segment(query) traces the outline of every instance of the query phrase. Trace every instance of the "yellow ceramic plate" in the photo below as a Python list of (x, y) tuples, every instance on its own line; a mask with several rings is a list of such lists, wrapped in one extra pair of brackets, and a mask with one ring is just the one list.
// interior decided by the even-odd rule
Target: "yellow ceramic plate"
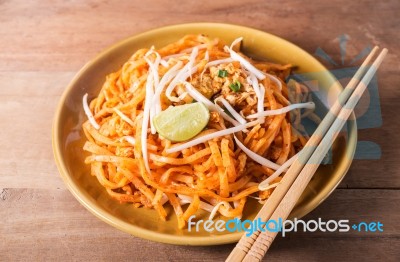
[[(244, 37), (243, 47), (242, 51), (248, 55), (284, 64), (289, 63), (297, 66), (296, 73), (311, 72), (318, 72), (316, 79), (319, 83), (319, 87), (324, 93), (338, 94), (341, 87), (330, 73), (315, 59), (311, 55), (287, 41), (267, 33), (246, 27), (225, 24), (207, 23), (197, 23), (171, 26), (149, 31), (129, 38), (110, 47), (84, 66), (68, 86), (61, 98), (55, 116), (52, 135), (53, 147), (56, 162), (60, 173), (68, 188), (80, 203), (95, 215), (107, 223), (123, 231), (139, 237), (161, 242), (184, 245), (212, 245), (236, 242), (242, 235), (238, 232), (209, 233), (204, 230), (196, 233), (178, 229), (175, 215), (170, 215), (167, 222), (161, 221), (156, 211), (142, 208), (137, 209), (127, 204), (120, 204), (110, 198), (94, 177), (89, 174), (89, 167), (83, 163), (85, 155), (82, 149), (84, 142), (81, 126), (86, 119), (82, 106), (82, 96), (87, 92), (91, 98), (98, 94), (106, 75), (117, 70), (137, 49), (153, 46), (160, 47), (175, 41), (187, 34), (205, 34), (211, 37), (217, 37), (224, 40), (228, 43), (240, 36)], [(293, 217), (301, 217), (308, 213), (321, 203), (334, 189), (344, 176), (350, 165), (355, 149), (357, 137), (355, 121), (350, 121), (347, 125), (347, 135), (338, 139), (333, 148), (333, 163), (319, 168), (315, 176), (298, 202), (291, 215)], [(255, 201), (249, 201), (246, 205), (242, 219), (252, 219), (261, 206)], [(207, 214), (198, 213), (200, 217)], [(169, 213), (173, 213), (170, 208)]]

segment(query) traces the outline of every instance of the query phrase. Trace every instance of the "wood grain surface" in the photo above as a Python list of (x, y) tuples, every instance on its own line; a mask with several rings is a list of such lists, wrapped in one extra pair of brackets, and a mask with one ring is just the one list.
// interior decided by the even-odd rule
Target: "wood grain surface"
[[(1, 127), (0, 168), (0, 261), (224, 261), (234, 245), (207, 247), (177, 246), (162, 244), (136, 238), (115, 229), (94, 217), (74, 199), (61, 180), (53, 159), (51, 144), (51, 126), (56, 106), (65, 87), (79, 69), (101, 50), (118, 41), (143, 31), (167, 25), (190, 22), (223, 22), (243, 25), (266, 31), (287, 39), (313, 54), (319, 46), (337, 62), (339, 66), (332, 66), (321, 60), (329, 69), (345, 68), (355, 56), (367, 46), (378, 45), (389, 49), (389, 54), (379, 70), (377, 77), (383, 122), (380, 127), (359, 130), (359, 140), (372, 141), (380, 146), (383, 155), (377, 160), (355, 160), (345, 179), (327, 200), (304, 219), (348, 219), (353, 222), (378, 221), (384, 223), (384, 233), (302, 233), (293, 233), (284, 238), (280, 237), (273, 244), (266, 260), (275, 261), (400, 261), (400, 170), (399, 129), (400, 69), (398, 45), (400, 41), (400, 4), (399, 0), (375, 1), (370, 0), (356, 1), (341, 0), (321, 1), (268, 1), (256, 0), (245, 1), (210, 0), (164, 1), (158, 0), (136, 1), (17, 1), (0, 0), (0, 123)], [(347, 54), (341, 66), (338, 36), (348, 35)]]

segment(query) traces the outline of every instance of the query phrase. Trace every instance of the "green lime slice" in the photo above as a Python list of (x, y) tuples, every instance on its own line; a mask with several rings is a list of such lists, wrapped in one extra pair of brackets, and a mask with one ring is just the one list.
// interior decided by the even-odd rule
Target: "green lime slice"
[(177, 142), (185, 141), (195, 136), (201, 132), (207, 124), (209, 120), (210, 116), (209, 110), (207, 108), (204, 104), (200, 102), (182, 105), (169, 108), (157, 115), (153, 118), (153, 122), (154, 126), (159, 134), (164, 137), (172, 141)]

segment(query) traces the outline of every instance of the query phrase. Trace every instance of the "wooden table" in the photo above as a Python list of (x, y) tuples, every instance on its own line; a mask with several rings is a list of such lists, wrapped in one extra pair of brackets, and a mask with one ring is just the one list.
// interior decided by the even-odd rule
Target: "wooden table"
[(267, 256), (272, 261), (400, 261), (400, 210), (399, 121), (400, 77), (399, 73), (400, 5), (399, 0), (377, 1), (368, 0), (360, 1), (337, 0), (325, 1), (274, 1), (251, 0), (246, 3), (225, 0), (189, 1), (103, 1), (16, 1), (0, 0), (0, 111), (1, 135), (0, 159), (0, 261), (68, 260), (195, 261), (224, 260), (234, 245), (207, 247), (173, 246), (143, 240), (119, 231), (96, 218), (78, 203), (65, 187), (55, 166), (51, 145), (51, 129), (54, 112), (60, 96), (68, 83), (79, 69), (98, 52), (117, 41), (146, 30), (170, 24), (205, 21), (233, 23), (252, 27), (278, 35), (313, 53), (320, 47), (336, 61), (340, 61), (338, 36), (346, 33), (349, 38), (345, 63), (334, 68), (342, 68), (364, 48), (376, 44), (389, 49), (389, 54), (379, 70), (378, 79), (383, 125), (378, 128), (359, 130), (359, 139), (373, 141), (381, 147), (382, 157), (378, 160), (355, 160), (345, 179), (329, 198), (306, 218), (345, 219), (356, 222), (365, 221), (381, 221), (384, 225), (384, 233), (294, 233), (276, 241)]

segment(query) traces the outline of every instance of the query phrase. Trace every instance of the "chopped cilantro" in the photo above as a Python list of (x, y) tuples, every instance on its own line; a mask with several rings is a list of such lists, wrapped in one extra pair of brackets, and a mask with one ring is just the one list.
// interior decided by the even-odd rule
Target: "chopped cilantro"
[(228, 75), (228, 71), (226, 70), (219, 70), (218, 72), (218, 76), (222, 78), (222, 77), (226, 77)]
[(236, 82), (231, 83), (229, 87), (230, 87), (232, 91), (237, 92), (239, 91), (241, 87), (241, 83), (238, 81), (234, 81)]

